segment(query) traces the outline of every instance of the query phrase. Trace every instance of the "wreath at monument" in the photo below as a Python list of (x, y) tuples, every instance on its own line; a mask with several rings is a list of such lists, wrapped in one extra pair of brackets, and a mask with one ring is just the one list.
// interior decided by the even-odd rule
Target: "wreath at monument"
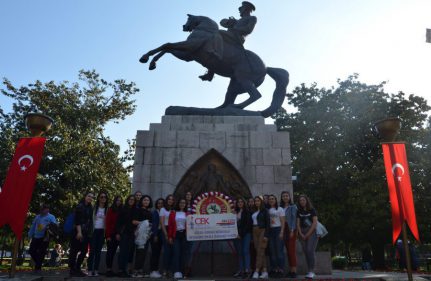
[(228, 196), (220, 192), (206, 192), (196, 197), (197, 198), (193, 201), (192, 210), (193, 214), (203, 215), (218, 214), (233, 213), (234, 207), (234, 203), (232, 199)]

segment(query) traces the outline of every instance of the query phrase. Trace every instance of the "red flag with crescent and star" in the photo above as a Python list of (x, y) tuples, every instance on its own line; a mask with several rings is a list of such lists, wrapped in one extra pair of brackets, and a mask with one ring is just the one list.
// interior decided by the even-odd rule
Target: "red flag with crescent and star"
[(19, 240), (21, 239), (25, 221), (33, 191), (35, 182), (43, 152), (45, 141), (47, 139), (40, 137), (34, 137), (32, 138), (23, 138), (19, 140), (3, 186), (0, 192), (0, 227), (8, 223)]
[(392, 211), (393, 233), (393, 243), (395, 243), (401, 231), (403, 222), (406, 221), (414, 237), (419, 241), (419, 234), (416, 219), (414, 204), (406, 152), (404, 143), (382, 143), (384, 157), (384, 161), (391, 205)]

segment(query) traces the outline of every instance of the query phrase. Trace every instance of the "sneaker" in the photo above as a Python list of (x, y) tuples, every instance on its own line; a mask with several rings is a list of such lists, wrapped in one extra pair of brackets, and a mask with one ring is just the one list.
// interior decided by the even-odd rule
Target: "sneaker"
[(183, 277), (182, 273), (180, 272), (175, 272), (174, 275), (174, 279), (182, 279)]
[(242, 273), (243, 272), (239, 271), (237, 272), (232, 276), (236, 278), (241, 278), (242, 274)]
[(261, 279), (268, 279), (268, 272), (262, 272), (260, 276), (258, 277)]
[(315, 275), (313, 272), (311, 272), (307, 273), (308, 274), (304, 277), (307, 279), (313, 279)]
[(132, 277), (135, 278), (141, 278), (145, 276), (143, 275), (142, 272), (137, 271), (133, 273)]
[(258, 279), (259, 277), (259, 273), (256, 271), (255, 271), (252, 276), (253, 279)]
[(152, 278), (160, 278), (163, 276), (157, 271), (153, 271), (151, 272), (149, 277)]

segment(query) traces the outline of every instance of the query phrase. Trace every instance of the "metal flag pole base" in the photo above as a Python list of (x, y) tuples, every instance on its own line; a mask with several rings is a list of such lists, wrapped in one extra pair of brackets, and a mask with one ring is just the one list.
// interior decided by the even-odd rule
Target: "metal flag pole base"
[(15, 238), (15, 240), (13, 250), (13, 254), (12, 258), (11, 267), (9, 275), (10, 278), (14, 278), (15, 277), (16, 269), (16, 265), (18, 253), (18, 249), (20, 244), (20, 240), (17, 238)]
[(413, 281), (412, 273), (411, 260), (410, 252), (408, 242), (407, 231), (406, 222), (404, 221), (402, 225), (402, 237), (404, 248), (406, 261), (408, 278), (409, 281)]

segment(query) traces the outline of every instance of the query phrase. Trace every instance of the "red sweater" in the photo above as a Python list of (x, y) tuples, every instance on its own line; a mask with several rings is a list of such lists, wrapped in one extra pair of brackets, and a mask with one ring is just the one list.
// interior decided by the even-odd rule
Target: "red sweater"
[[(168, 234), (168, 238), (176, 239), (175, 238), (177, 230), (176, 219), (176, 211), (173, 211), (173, 209), (170, 213), (168, 223), (168, 228), (167, 230)], [(189, 215), (188, 211), (187, 213), (186, 211), (186, 216)]]
[(105, 219), (105, 237), (107, 238), (111, 238), (114, 233), (115, 235), (115, 229), (118, 217), (119, 211), (115, 212), (111, 209), (113, 208), (109, 208)]

